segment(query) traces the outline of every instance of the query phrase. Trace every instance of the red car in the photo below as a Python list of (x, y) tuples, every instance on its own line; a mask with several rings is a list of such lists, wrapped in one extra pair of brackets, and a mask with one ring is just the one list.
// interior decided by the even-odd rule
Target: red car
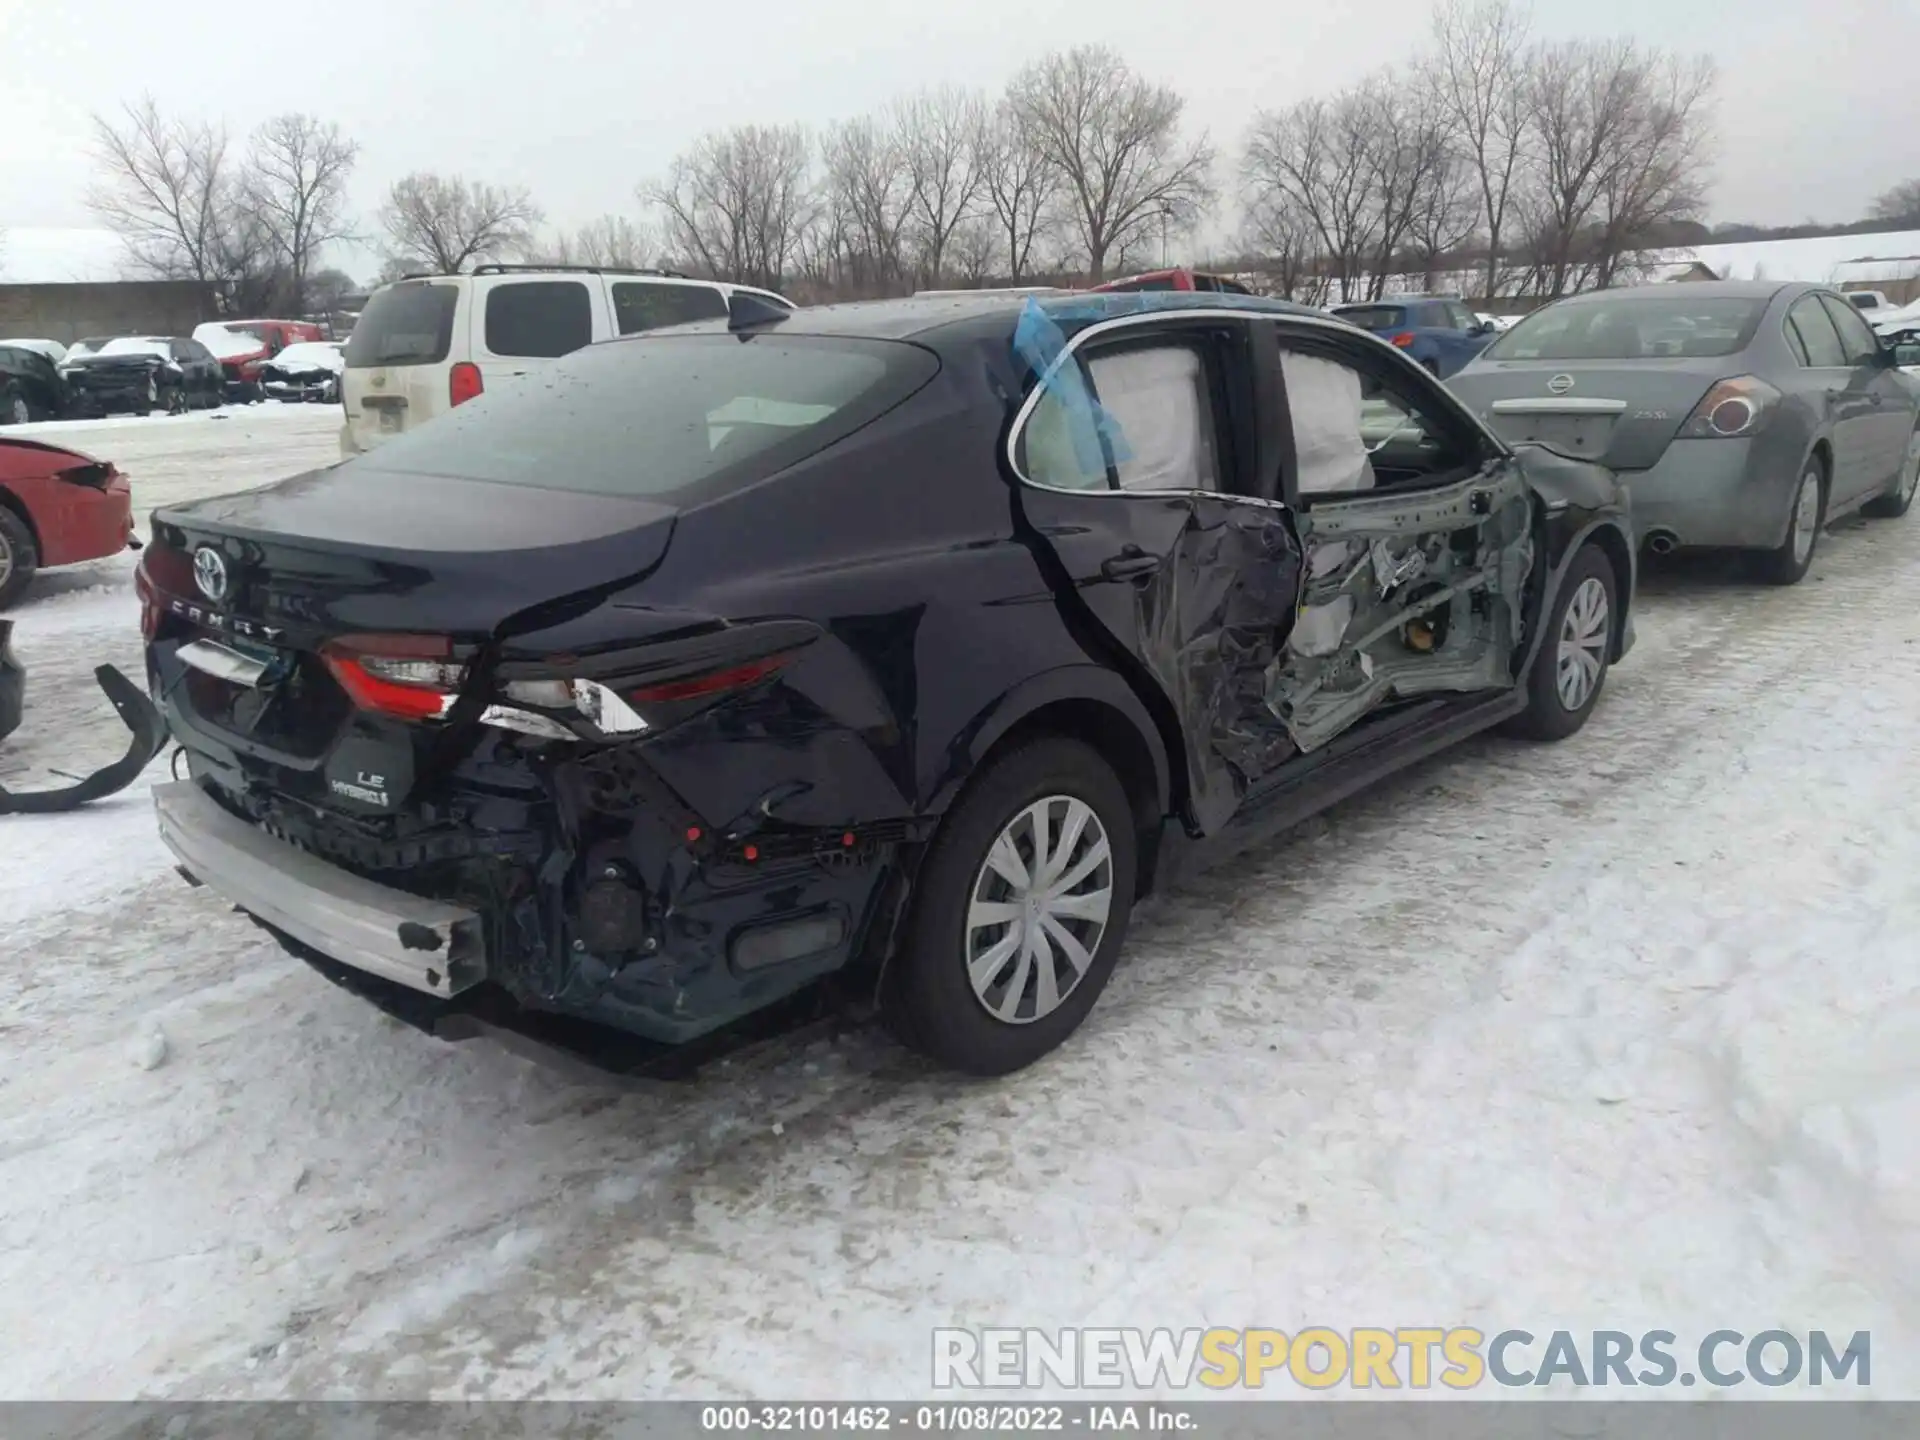
[(1167, 269), (1110, 281), (1090, 288), (1093, 292), (1194, 291), (1247, 295), (1253, 293), (1244, 286), (1226, 277), (1183, 269)]
[(291, 344), (325, 339), (320, 326), (310, 322), (273, 319), (231, 319), (201, 324), (194, 330), (192, 338), (209, 349), (222, 365), (227, 400), (257, 401), (264, 398), (260, 372), (263, 365)]
[(102, 558), (134, 546), (130, 487), (126, 476), (112, 464), (67, 448), (29, 438), (0, 437), (0, 609), (4, 609), (25, 590), (36, 570)]

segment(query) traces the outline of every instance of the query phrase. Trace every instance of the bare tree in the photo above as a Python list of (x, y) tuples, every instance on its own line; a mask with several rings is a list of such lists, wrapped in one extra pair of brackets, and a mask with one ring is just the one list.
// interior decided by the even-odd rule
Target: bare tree
[(539, 263), (598, 266), (621, 269), (641, 269), (653, 265), (660, 247), (651, 227), (623, 216), (603, 215), (572, 232), (557, 232), (534, 243), (528, 254)]
[(992, 216), (977, 213), (961, 223), (952, 234), (947, 253), (952, 274), (969, 286), (983, 286), (993, 277), (1000, 252), (1000, 241)]
[[(1480, 195), (1473, 165), (1457, 147), (1445, 145), (1437, 164), (1414, 195), (1407, 228), (1407, 249), (1420, 268), (1423, 289), (1430, 292), (1438, 287), (1441, 262), (1458, 252), (1471, 241), (1480, 215)], [(1485, 293), (1494, 294), (1494, 286), (1488, 281)]]
[(842, 229), (838, 279), (856, 295), (872, 296), (896, 293), (907, 287), (903, 239), (910, 216), (911, 193), (897, 139), (891, 130), (869, 116), (835, 124), (823, 143), (826, 195)]
[(1104, 277), (1108, 256), (1159, 225), (1163, 213), (1184, 226), (1194, 223), (1212, 198), (1213, 149), (1204, 135), (1188, 143), (1178, 134), (1185, 101), (1174, 91), (1135, 75), (1115, 50), (1094, 44), (1051, 55), (1026, 68), (1014, 79), (1008, 95), (1032, 137), (1060, 173), (1074, 223), (1085, 247), (1089, 273), (1096, 283)]
[(1358, 91), (1328, 99), (1308, 99), (1279, 112), (1263, 112), (1254, 119), (1245, 144), (1241, 168), (1244, 193), (1254, 211), (1283, 209), (1311, 224), (1319, 251), (1330, 268), (1334, 299), (1359, 300), (1379, 227), (1378, 197), (1372, 186), (1374, 139), (1370, 104)]
[(218, 282), (228, 278), (224, 253), (234, 188), (228, 164), (228, 140), (224, 129), (200, 123), (166, 118), (150, 96), (126, 105), (119, 123), (96, 114), (93, 118), (95, 159), (99, 174), (87, 197), (90, 208), (121, 237), (136, 268), (156, 277)]
[(1627, 123), (1618, 132), (1616, 150), (1607, 165), (1594, 221), (1594, 283), (1602, 288), (1612, 284), (1624, 256), (1647, 248), (1675, 222), (1697, 219), (1703, 208), (1707, 178), (1708, 114), (1717, 77), (1710, 59), (1646, 56), (1636, 70)]
[(1412, 240), (1416, 219), (1447, 164), (1449, 136), (1444, 115), (1435, 95), (1417, 76), (1408, 77), (1388, 70), (1369, 77), (1355, 90), (1357, 137), (1377, 214), (1374, 225), (1375, 257), (1368, 298), (1379, 299), (1403, 247)]
[(1266, 277), (1270, 290), (1279, 296), (1317, 304), (1325, 300), (1325, 278), (1314, 263), (1318, 248), (1318, 229), (1288, 190), (1269, 186), (1248, 197), (1243, 221), (1242, 244), (1255, 258), (1255, 267)]
[(335, 124), (297, 113), (274, 117), (261, 126), (251, 138), (247, 168), (239, 183), (240, 198), (258, 219), (277, 262), (286, 271), (295, 313), (303, 313), (308, 302), (307, 281), (322, 247), (351, 235), (345, 212), (346, 187), (358, 155), (358, 145), (342, 136)]
[(984, 178), (981, 160), (987, 123), (985, 103), (977, 93), (952, 87), (920, 92), (896, 104), (893, 116), (896, 138), (907, 175), (908, 236), (924, 279), (928, 285), (938, 286), (944, 273), (947, 249), (959, 227), (976, 213)]
[(1920, 224), (1920, 177), (1902, 182), (1876, 197), (1869, 212), (1874, 220), (1900, 224)]
[(581, 263), (618, 268), (638, 269), (655, 264), (660, 250), (659, 240), (650, 227), (624, 216), (603, 215), (581, 227), (575, 238)]
[(662, 212), (665, 247), (709, 275), (778, 289), (795, 258), (811, 209), (811, 140), (806, 130), (798, 126), (746, 126), (706, 134), (672, 163), (666, 180), (641, 186), (640, 198)]
[(1509, 219), (1530, 138), (1528, 68), (1531, 62), (1528, 14), (1509, 0), (1452, 0), (1435, 15), (1436, 53), (1430, 64), (1434, 92), (1449, 118), (1452, 137), (1470, 171), (1478, 193), (1479, 217), (1486, 245), (1483, 293), (1490, 298), (1497, 292), (1504, 243), (1509, 232)]
[(1590, 269), (1580, 252), (1581, 231), (1592, 217), (1613, 175), (1634, 118), (1642, 62), (1638, 48), (1631, 40), (1574, 40), (1540, 48), (1527, 82), (1528, 105), (1535, 138), (1540, 200), (1535, 213), (1545, 294), (1555, 298), (1581, 286)]
[(1011, 283), (1018, 286), (1029, 271), (1035, 241), (1053, 225), (1054, 209), (1060, 190), (1060, 173), (1017, 107), (1002, 100), (985, 129), (979, 157), (984, 193), (998, 234)]
[(379, 214), (379, 223), (398, 256), (426, 263), (443, 273), (458, 273), (470, 263), (493, 259), (527, 247), (542, 214), (525, 188), (500, 188), (458, 177), (418, 171), (394, 183)]

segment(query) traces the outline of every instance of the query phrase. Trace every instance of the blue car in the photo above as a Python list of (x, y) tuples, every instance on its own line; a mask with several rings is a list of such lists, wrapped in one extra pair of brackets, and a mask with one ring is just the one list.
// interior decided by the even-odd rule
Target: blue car
[(1492, 324), (1482, 320), (1457, 297), (1401, 296), (1381, 301), (1332, 307), (1333, 314), (1400, 347), (1437, 377), (1443, 379), (1453, 375), (1484, 349), (1496, 333)]

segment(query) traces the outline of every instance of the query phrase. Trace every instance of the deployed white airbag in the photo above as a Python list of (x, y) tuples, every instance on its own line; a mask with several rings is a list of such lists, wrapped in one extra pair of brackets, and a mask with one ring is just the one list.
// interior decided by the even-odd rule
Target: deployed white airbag
[(1217, 470), (1211, 444), (1212, 413), (1206, 389), (1206, 376), (1199, 355), (1184, 346), (1167, 346), (1095, 357), (1090, 367), (1100, 403), (1118, 427), (1116, 470), (1123, 490), (1217, 490)]

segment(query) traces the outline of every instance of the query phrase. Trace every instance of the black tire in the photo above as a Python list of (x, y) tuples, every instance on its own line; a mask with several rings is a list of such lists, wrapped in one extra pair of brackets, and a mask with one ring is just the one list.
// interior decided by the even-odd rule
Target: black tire
[[(1825, 463), (1816, 454), (1809, 456), (1803, 467), (1803, 474), (1789, 501), (1787, 533), (1779, 547), (1753, 556), (1752, 573), (1763, 583), (1780, 586), (1792, 586), (1804, 578), (1818, 549), (1819, 539), (1826, 521), (1828, 500), (1828, 479)], [(1805, 489), (1810, 485), (1818, 491), (1817, 512), (1812, 538), (1803, 557), (1795, 554), (1796, 518)]]
[[(882, 1017), (904, 1044), (955, 1070), (979, 1076), (1005, 1075), (1031, 1064), (1060, 1045), (1086, 1019), (1111, 975), (1124, 940), (1134, 892), (1138, 839), (1135, 818), (1120, 779), (1096, 751), (1077, 740), (1046, 736), (993, 761), (976, 776), (944, 820), (918, 872), (917, 895), (901, 947), (888, 965), (881, 986)], [(1090, 808), (1110, 847), (1105, 876), (1112, 890), (1106, 921), (1086, 966), (1051, 1011), (1023, 1020), (1004, 1020), (989, 1012), (968, 975), (966, 919), (991, 848), (1031, 805), (1055, 796), (1078, 801)], [(1037, 1010), (1039, 972), (1015, 953), (1005, 963), (1008, 990), (1016, 977)], [(1099, 870), (1072, 891), (1099, 881)], [(1017, 920), (1001, 934), (1013, 940)], [(1050, 957), (1058, 942), (1048, 939)], [(1015, 996), (1016, 1009), (1028, 1003)]]
[(39, 559), (37, 548), (30, 530), (21, 517), (5, 505), (0, 504), (0, 610), (5, 610), (29, 585), (38, 567)]
[(0, 425), (19, 424), (29, 423), (35, 418), (31, 402), (17, 389), (9, 389), (4, 395), (0, 395)]
[[(1541, 635), (1540, 646), (1526, 680), (1528, 706), (1505, 727), (1509, 733), (1531, 740), (1550, 742), (1568, 738), (1584, 726), (1605, 685), (1618, 618), (1617, 578), (1612, 563), (1596, 544), (1587, 544), (1573, 559)], [(1597, 655), (1598, 670), (1579, 704), (1569, 706), (1560, 689), (1560, 646), (1569, 636), (1569, 614), (1588, 581), (1597, 581), (1604, 596), (1605, 609), (1599, 632), (1603, 643)]]
[(1920, 485), (1920, 425), (1916, 425), (1902, 460), (1902, 464), (1891, 487), (1862, 507), (1862, 513), (1868, 517), (1880, 519), (1898, 519), (1906, 514)]

